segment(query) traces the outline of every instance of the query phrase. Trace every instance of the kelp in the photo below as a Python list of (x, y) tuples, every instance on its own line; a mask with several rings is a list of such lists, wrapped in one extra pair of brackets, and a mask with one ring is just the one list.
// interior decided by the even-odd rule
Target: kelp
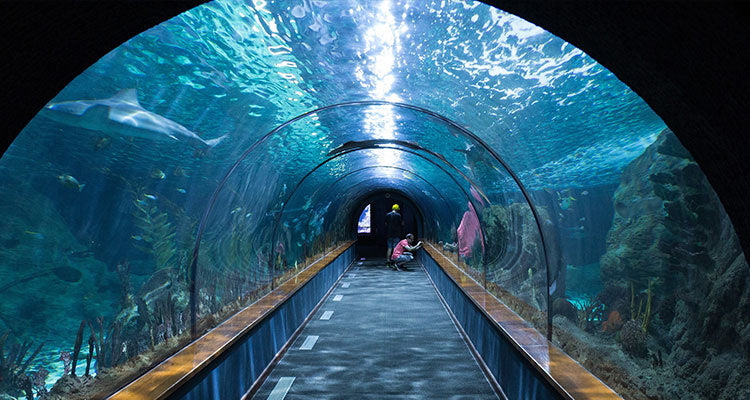
[(147, 202), (138, 198), (134, 203), (136, 208), (134, 212), (135, 224), (140, 231), (141, 240), (145, 245), (135, 244), (138, 249), (152, 255), (154, 258), (156, 270), (167, 268), (177, 267), (177, 254), (175, 242), (176, 229), (170, 222), (167, 214), (159, 211), (156, 205), (151, 202)]

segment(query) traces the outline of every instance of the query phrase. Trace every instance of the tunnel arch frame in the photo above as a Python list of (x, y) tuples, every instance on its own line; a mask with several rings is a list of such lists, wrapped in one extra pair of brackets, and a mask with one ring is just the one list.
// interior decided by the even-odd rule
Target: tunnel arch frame
[[(532, 212), (540, 239), (545, 266), (546, 282), (545, 294), (547, 309), (547, 339), (552, 340), (552, 316), (550, 310), (550, 286), (551, 280), (549, 255), (539, 214), (530, 195), (518, 176), (494, 149), (471, 131), (448, 118), (425, 108), (405, 103), (387, 101), (383, 100), (361, 100), (333, 104), (317, 108), (297, 115), (278, 125), (247, 148), (228, 170), (213, 192), (199, 224), (191, 262), (189, 267), (190, 291), (191, 332), (195, 337), (197, 322), (196, 289), (197, 265), (199, 250), (203, 232), (218, 195), (229, 178), (249, 154), (275, 134), (295, 122), (324, 111), (342, 107), (357, 106), (369, 106), (384, 105), (411, 110), (427, 115), (452, 127), (479, 145), (502, 165), (514, 181), (521, 191)], [(434, 155), (455, 169), (464, 177), (472, 181), (443, 158), (430, 150), (424, 149), (429, 153)], [(271, 240), (275, 241), (275, 230)], [(471, 196), (466, 195), (471, 203)]]

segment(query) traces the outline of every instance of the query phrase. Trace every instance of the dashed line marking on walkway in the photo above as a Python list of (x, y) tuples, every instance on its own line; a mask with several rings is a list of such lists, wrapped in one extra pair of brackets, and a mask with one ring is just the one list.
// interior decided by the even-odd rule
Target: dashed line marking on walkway
[(283, 400), (291, 387), (296, 377), (281, 377), (269, 395), (267, 400)]
[(338, 302), (342, 300), (343, 296), (344, 295), (338, 295), (334, 296), (333, 300), (334, 302)]
[(342, 286), (342, 288), (348, 288), (350, 287), (350, 283), (348, 281), (347, 283), (343, 283)]
[(307, 337), (303, 343), (300, 348), (300, 350), (311, 350), (314, 346), (319, 338), (319, 336), (315, 335), (309, 335), (311, 336), (307, 336)]
[(321, 320), (330, 320), (334, 312), (329, 310), (330, 311), (325, 311), (322, 315), (320, 319)]

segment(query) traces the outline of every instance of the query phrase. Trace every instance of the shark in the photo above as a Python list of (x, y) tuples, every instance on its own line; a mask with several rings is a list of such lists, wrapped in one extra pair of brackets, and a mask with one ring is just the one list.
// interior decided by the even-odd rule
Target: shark
[(184, 142), (200, 150), (214, 147), (228, 136), (226, 135), (213, 139), (205, 140), (198, 135), (177, 122), (147, 110), (140, 105), (137, 98), (137, 91), (133, 88), (121, 90), (110, 98), (86, 100), (77, 100), (48, 103), (40, 114), (54, 121), (70, 126), (79, 127), (108, 134), (114, 133), (122, 136), (143, 138), (153, 140), (172, 142)]

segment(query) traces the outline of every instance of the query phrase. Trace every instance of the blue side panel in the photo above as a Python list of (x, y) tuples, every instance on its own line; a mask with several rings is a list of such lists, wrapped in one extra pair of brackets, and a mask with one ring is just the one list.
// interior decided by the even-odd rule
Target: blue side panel
[(441, 294), (473, 344), (506, 395), (510, 400), (553, 399), (564, 399), (545, 379), (513, 346), (497, 329), (493, 324), (437, 264), (426, 251), (418, 251), (419, 259), (426, 269)]
[(353, 260), (355, 247), (352, 246), (317, 274), (290, 298), (226, 352), (169, 397), (171, 399), (199, 400), (206, 399), (240, 399), (270, 363), (278, 352)]

